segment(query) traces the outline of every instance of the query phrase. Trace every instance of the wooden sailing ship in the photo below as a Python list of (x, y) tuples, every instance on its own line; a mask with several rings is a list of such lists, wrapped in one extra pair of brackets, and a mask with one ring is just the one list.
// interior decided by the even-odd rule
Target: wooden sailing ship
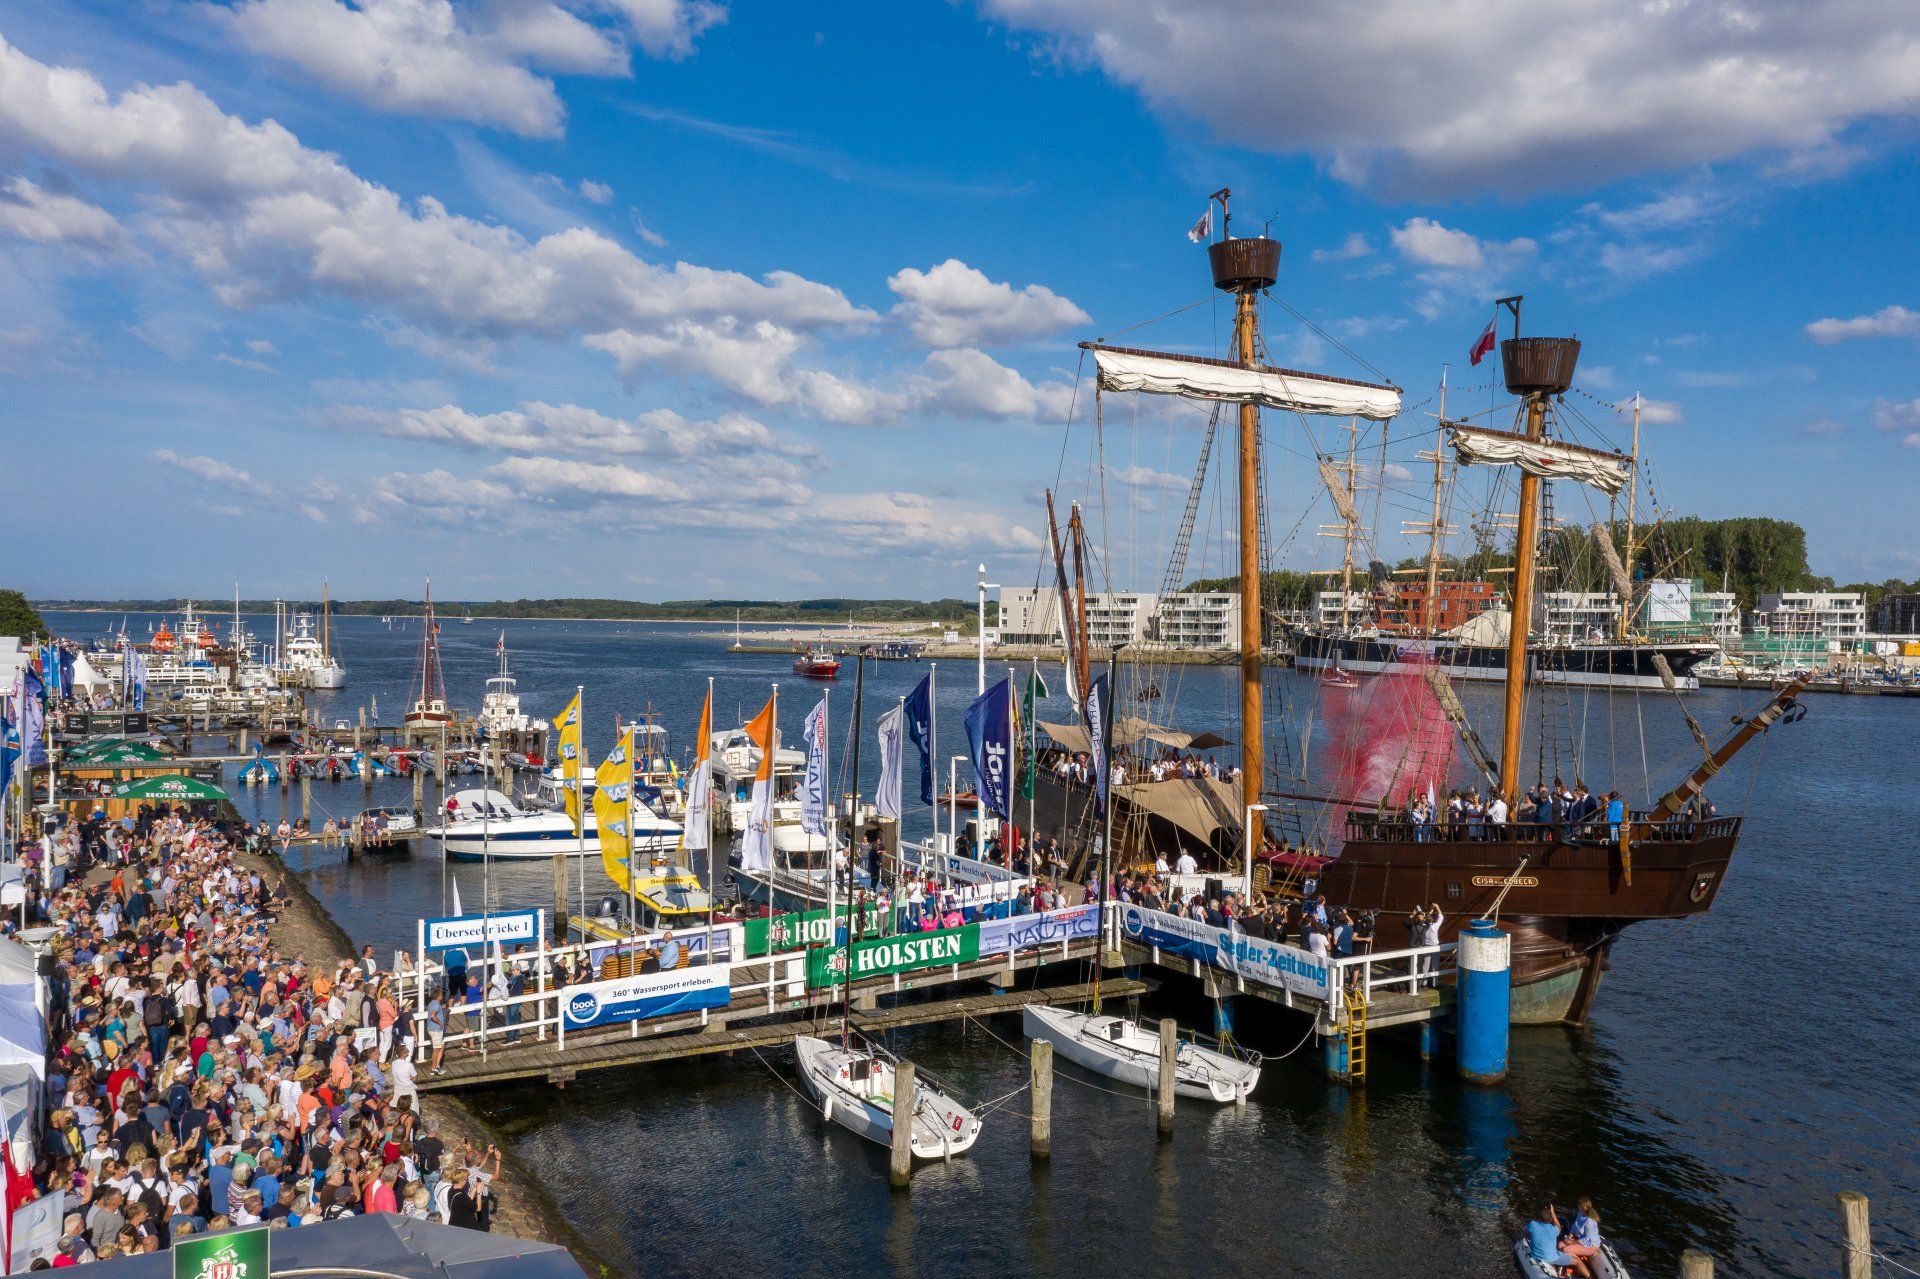
[[(1169, 847), (1196, 839), (1230, 875), (1264, 847), (1263, 816), (1305, 803), (1334, 818), (1324, 851), (1333, 859), (1303, 858), (1282, 891), (1300, 892), (1309, 866), (1318, 870), (1317, 888), (1329, 904), (1399, 916), (1436, 902), (1446, 916), (1443, 941), (1475, 918), (1492, 917), (1513, 937), (1513, 1019), (1524, 1024), (1585, 1021), (1617, 935), (1636, 920), (1684, 918), (1711, 909), (1741, 834), (1741, 817), (1711, 815), (1701, 789), (1748, 741), (1797, 714), (1799, 684), (1789, 685), (1715, 748), (1688, 716), (1703, 762), (1650, 808), (1581, 820), (1456, 827), (1402, 816), (1409, 795), (1327, 796), (1278, 791), (1263, 743), (1260, 410), (1387, 421), (1401, 411), (1398, 387), (1271, 367), (1258, 362), (1258, 298), (1277, 278), (1281, 245), (1265, 236), (1234, 238), (1224, 217), (1225, 239), (1208, 246), (1214, 285), (1236, 298), (1233, 361), (1087, 343), (1098, 367), (1098, 392), (1153, 392), (1237, 408), (1240, 775), (1236, 782), (1207, 778), (1115, 785), (1103, 813), (1088, 790), (1043, 775), (1035, 828), (1073, 838), (1105, 820), (1118, 867), (1138, 866)], [(1533, 617), (1543, 477), (1617, 488), (1630, 459), (1553, 438), (1553, 407), (1572, 383), (1581, 345), (1574, 339), (1519, 335), (1519, 298), (1511, 298), (1515, 334), (1500, 347), (1506, 386), (1520, 401), (1521, 427), (1511, 432), (1445, 422), (1448, 439), (1460, 464), (1516, 467), (1520, 481), (1511, 617)], [(1497, 761), (1481, 745), (1441, 670), (1429, 663), (1421, 673), (1481, 774), (1481, 784), (1518, 810), (1525, 787), (1520, 758), (1529, 681), (1531, 625), (1508, 626), (1500, 748)], [(1084, 583), (1070, 591), (1058, 533), (1053, 553), (1075, 687), (1089, 687)], [(1065, 749), (1129, 744), (1125, 720), (1100, 734), (1046, 725)], [(1142, 723), (1132, 729), (1133, 739), (1175, 744), (1188, 735)], [(1075, 873), (1094, 870), (1083, 833)], [(1078, 510), (1069, 522), (1080, 577)]]
[(438, 628), (431, 600), (430, 578), (425, 588), (421, 646), (415, 699), (403, 716), (403, 726), (409, 730), (433, 730), (451, 723), (454, 717), (447, 704), (438, 643)]

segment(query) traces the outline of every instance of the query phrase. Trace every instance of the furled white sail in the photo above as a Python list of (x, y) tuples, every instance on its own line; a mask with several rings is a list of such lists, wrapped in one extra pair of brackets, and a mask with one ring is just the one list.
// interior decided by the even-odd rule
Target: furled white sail
[(1359, 524), (1359, 518), (1352, 491), (1347, 480), (1333, 464), (1322, 459), (1318, 464), (1319, 472), (1336, 509), (1342, 520), (1350, 524)]
[(1549, 479), (1570, 479), (1596, 488), (1610, 495), (1622, 490), (1628, 478), (1632, 461), (1624, 456), (1549, 440), (1535, 440), (1506, 432), (1454, 425), (1448, 427), (1458, 462), (1464, 465), (1512, 465), (1534, 475)]
[(1210, 359), (1090, 345), (1097, 363), (1101, 389), (1171, 395), (1200, 400), (1252, 403), (1280, 410), (1341, 417), (1358, 416), (1381, 422), (1394, 418), (1401, 409), (1401, 393), (1397, 388), (1265, 366), (1245, 366)]

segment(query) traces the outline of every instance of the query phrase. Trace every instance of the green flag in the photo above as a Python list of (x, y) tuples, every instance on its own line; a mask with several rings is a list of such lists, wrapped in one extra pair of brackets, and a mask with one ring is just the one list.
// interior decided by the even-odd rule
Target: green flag
[(1025, 688), (1022, 705), (1022, 719), (1026, 729), (1027, 745), (1019, 792), (1020, 798), (1030, 799), (1034, 797), (1037, 772), (1037, 753), (1035, 749), (1035, 702), (1050, 696), (1035, 660)]

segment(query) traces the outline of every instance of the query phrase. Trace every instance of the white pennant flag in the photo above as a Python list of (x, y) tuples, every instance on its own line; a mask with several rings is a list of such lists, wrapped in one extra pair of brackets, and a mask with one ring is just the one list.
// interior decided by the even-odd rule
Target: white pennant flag
[(827, 836), (827, 776), (826, 749), (828, 733), (827, 720), (827, 697), (823, 695), (822, 699), (808, 715), (803, 730), (807, 759), (801, 794), (801, 827), (807, 834)]
[(1188, 237), (1193, 243), (1202, 243), (1211, 239), (1213, 224), (1213, 209), (1210, 204), (1205, 213), (1189, 230)]
[(881, 763), (881, 774), (875, 801), (879, 817), (900, 821), (903, 778), (903, 751), (905, 727), (905, 706), (897, 706), (879, 719), (877, 731)]

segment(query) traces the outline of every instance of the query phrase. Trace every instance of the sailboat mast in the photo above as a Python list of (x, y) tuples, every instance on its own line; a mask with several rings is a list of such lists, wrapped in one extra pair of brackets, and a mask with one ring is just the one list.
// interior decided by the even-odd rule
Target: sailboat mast
[[(1507, 657), (1500, 776), (1501, 791), (1511, 803), (1518, 797), (1520, 748), (1523, 729), (1524, 700), (1539, 537), (1539, 476), (1521, 467), (1517, 539)], [(1571, 384), (1581, 345), (1577, 339), (1519, 337), (1520, 296), (1497, 301), (1514, 315), (1514, 337), (1502, 344), (1501, 353), (1507, 389), (1524, 400), (1526, 416), (1525, 438), (1531, 441), (1544, 440), (1548, 402), (1555, 396), (1563, 395)]]
[[(1437, 590), (1443, 529), (1442, 514), (1445, 450), (1437, 440), (1433, 450), (1434, 465), (1432, 505), (1429, 529), (1429, 544), (1426, 569), (1426, 587), (1424, 601), (1424, 634), (1431, 639), (1437, 628)], [(1447, 373), (1444, 365), (1439, 392), (1439, 419), (1444, 426), (1446, 419)]]
[[(1239, 726), (1243, 750), (1242, 803), (1249, 824), (1245, 835), (1254, 849), (1262, 846), (1260, 813), (1255, 807), (1262, 802), (1264, 767), (1262, 680), (1262, 610), (1260, 572), (1259, 495), (1260, 491), (1259, 408), (1253, 401), (1242, 399), (1239, 409), (1238, 440), (1241, 701)], [(1223, 188), (1212, 197), (1221, 204), (1223, 239), (1209, 245), (1209, 257), (1215, 288), (1235, 294), (1235, 357), (1248, 369), (1257, 366), (1258, 294), (1276, 282), (1281, 244), (1265, 235), (1237, 239), (1231, 235), (1230, 188)]]
[(1076, 637), (1074, 645), (1077, 668), (1076, 673), (1083, 702), (1091, 680), (1085, 568), (1086, 555), (1084, 527), (1078, 502), (1071, 507), (1069, 523), (1074, 561), (1075, 591), (1073, 625)]
[[(1631, 451), (1632, 465), (1628, 476), (1624, 565), (1630, 592), (1635, 552), (1638, 455), (1641, 418), (1641, 395), (1636, 391), (1633, 400)], [(1618, 623), (1620, 638), (1626, 639), (1630, 628), (1633, 603), (1630, 593), (1629, 598), (1621, 599)]]

